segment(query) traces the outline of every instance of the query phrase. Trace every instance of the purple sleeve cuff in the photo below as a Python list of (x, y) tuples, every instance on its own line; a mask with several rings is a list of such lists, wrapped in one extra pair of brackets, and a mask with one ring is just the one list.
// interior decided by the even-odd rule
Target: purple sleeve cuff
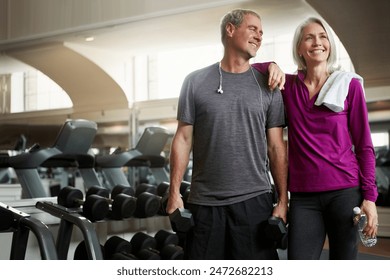
[(262, 63), (256, 63), (252, 64), (252, 67), (259, 71), (259, 72), (263, 74), (268, 75), (268, 68), (271, 63), (274, 63), (272, 62), (266, 62)]

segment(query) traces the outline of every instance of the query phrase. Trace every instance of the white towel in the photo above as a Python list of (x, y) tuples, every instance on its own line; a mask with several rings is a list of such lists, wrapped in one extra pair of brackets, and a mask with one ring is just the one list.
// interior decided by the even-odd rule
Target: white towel
[(357, 78), (362, 85), (364, 93), (363, 78), (355, 73), (349, 72), (339, 71), (335, 71), (330, 75), (320, 91), (320, 92), (315, 103), (315, 105), (319, 106), (323, 105), (335, 112), (340, 112), (344, 110), (344, 102), (348, 94), (349, 86), (352, 78)]

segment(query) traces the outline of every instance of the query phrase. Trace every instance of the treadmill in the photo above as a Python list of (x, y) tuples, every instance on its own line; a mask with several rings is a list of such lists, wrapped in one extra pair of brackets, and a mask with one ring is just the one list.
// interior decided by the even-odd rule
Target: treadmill
[(69, 120), (65, 122), (57, 136), (54, 145), (48, 148), (42, 148), (35, 144), (26, 152), (13, 156), (1, 160), (2, 165), (7, 165), (14, 169), (22, 188), (22, 198), (33, 198), (46, 197), (50, 196), (45, 189), (42, 183), (38, 170), (39, 167), (75, 167), (79, 170), (85, 185), (89, 186), (94, 185), (101, 185), (94, 168), (95, 160), (94, 155), (88, 153), (97, 132), (97, 124), (91, 121), (80, 119), (75, 120)]
[(139, 140), (134, 148), (126, 151), (116, 151), (111, 154), (96, 156), (95, 161), (96, 167), (101, 171), (109, 186), (105, 186), (111, 189), (117, 185), (122, 185), (132, 187), (122, 168), (126, 166), (129, 167), (134, 167), (145, 166), (150, 169), (155, 179), (157, 184), (165, 181), (169, 181), (169, 177), (168, 173), (165, 169), (166, 162), (166, 158), (161, 154), (170, 137), (168, 130), (162, 127), (159, 127), (147, 127), (144, 131)]

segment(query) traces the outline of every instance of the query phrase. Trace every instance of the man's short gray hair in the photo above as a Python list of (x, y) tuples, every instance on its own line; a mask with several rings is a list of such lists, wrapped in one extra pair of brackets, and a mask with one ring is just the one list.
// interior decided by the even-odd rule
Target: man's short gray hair
[(230, 23), (236, 27), (239, 27), (243, 21), (244, 17), (245, 16), (249, 14), (255, 16), (261, 20), (259, 14), (251, 10), (245, 9), (236, 9), (234, 10), (233, 10), (228, 13), (222, 18), (220, 27), (221, 31), (221, 40), (223, 44), (224, 44), (226, 37), (226, 26)]

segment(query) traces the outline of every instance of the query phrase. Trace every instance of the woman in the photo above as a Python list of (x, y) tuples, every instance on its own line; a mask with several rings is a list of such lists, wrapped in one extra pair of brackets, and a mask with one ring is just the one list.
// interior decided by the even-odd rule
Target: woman
[[(336, 52), (334, 40), (328, 27), (321, 19), (309, 18), (296, 29), (293, 42), (293, 56), (298, 68), (298, 73), (294, 75), (287, 75), (283, 91), (283, 97), (286, 109), (288, 124), (289, 180), (288, 186), (290, 194), (288, 259), (319, 259), (327, 236), (329, 241), (329, 259), (357, 259), (358, 247), (358, 237), (353, 224), (353, 208), (358, 205), (367, 216), (369, 222), (364, 232), (370, 236), (376, 236), (378, 217), (375, 203), (377, 196), (377, 188), (375, 184), (375, 155), (371, 137), (363, 88), (361, 84), (361, 77), (352, 73), (339, 71), (335, 68)], [(253, 64), (261, 73), (268, 64)]]

